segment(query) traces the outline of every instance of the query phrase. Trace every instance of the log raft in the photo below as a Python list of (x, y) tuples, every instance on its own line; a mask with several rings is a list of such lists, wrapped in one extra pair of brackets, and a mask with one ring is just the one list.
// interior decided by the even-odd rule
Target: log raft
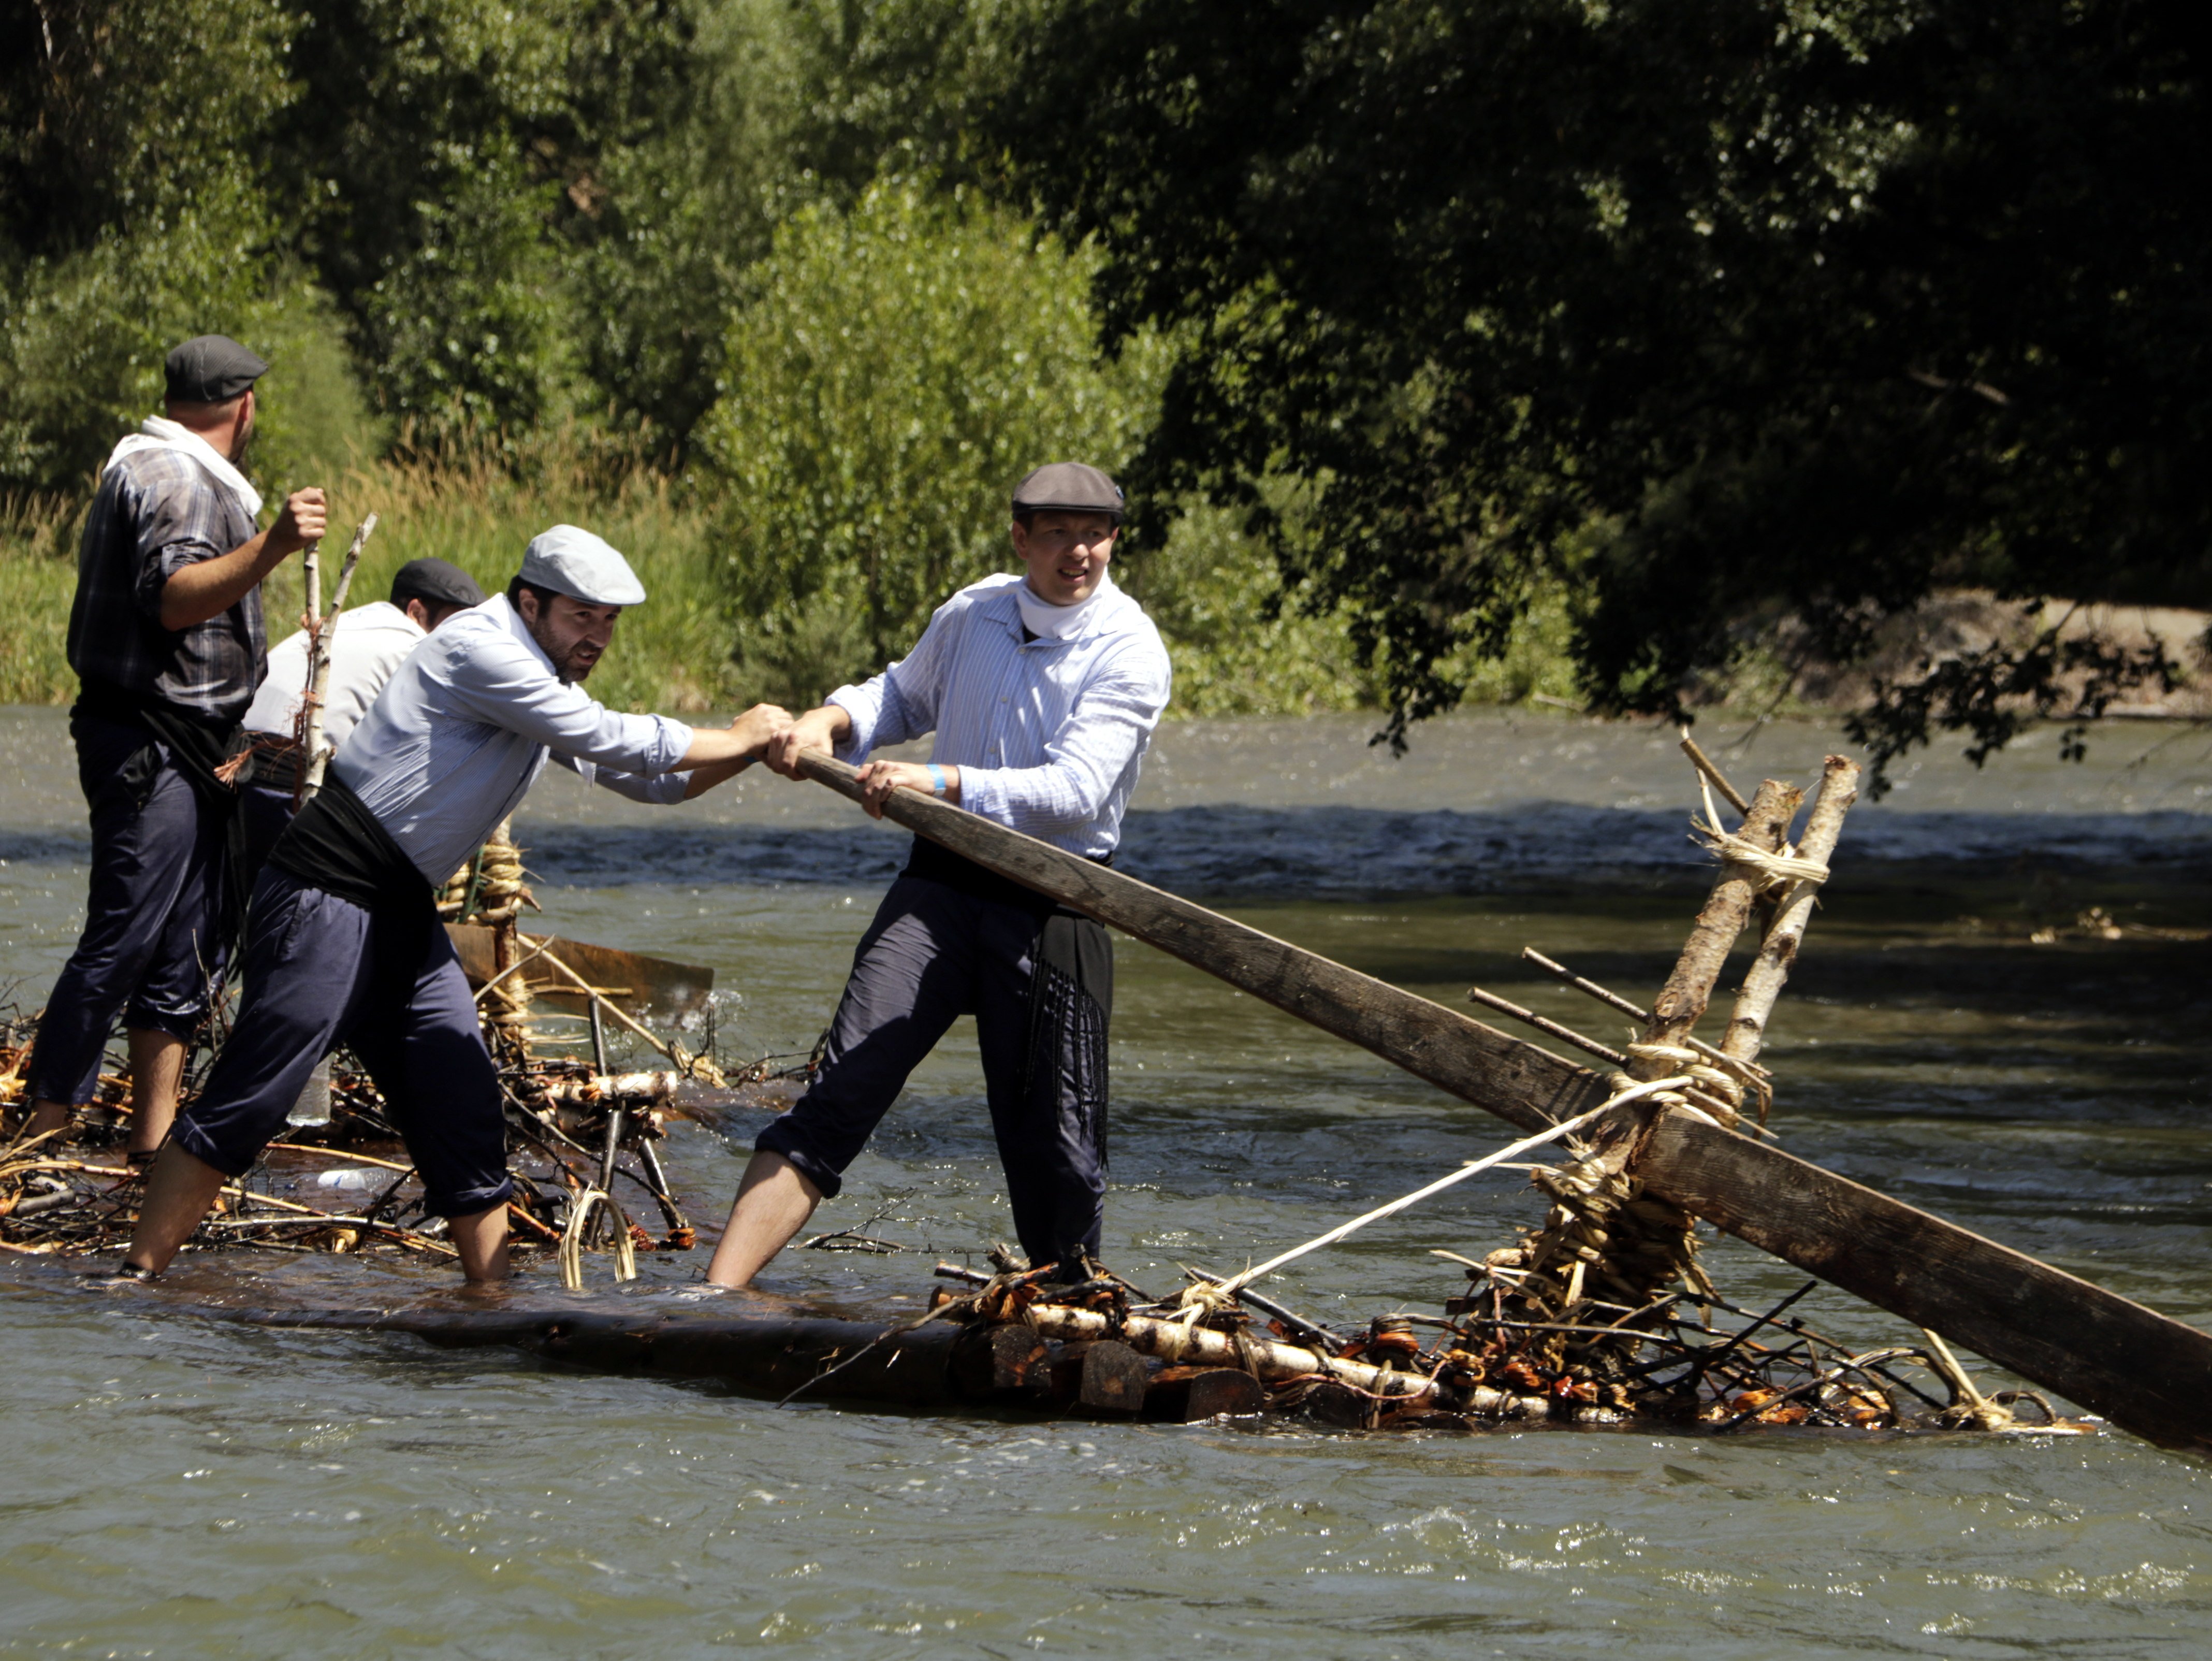
[[(1651, 1193), (1901, 1317), (1934, 1331), (2160, 1445), (2212, 1453), (2203, 1403), (2212, 1400), (2212, 1335), (1948, 1221), (1690, 1112), (1668, 1109), (1642, 1125), (1632, 1168)], [(884, 817), (970, 860), (1165, 952), (1289, 1013), (1362, 1047), (1529, 1133), (1603, 1104), (1611, 1092), (1601, 1076), (1438, 1004), (919, 792), (899, 790), (884, 803)], [(811, 751), (799, 759), (805, 775), (858, 801), (857, 769)]]

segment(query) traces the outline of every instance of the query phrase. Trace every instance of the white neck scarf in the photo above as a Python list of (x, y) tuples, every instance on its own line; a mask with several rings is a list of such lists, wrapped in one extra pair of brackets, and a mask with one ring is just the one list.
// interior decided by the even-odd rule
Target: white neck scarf
[(148, 449), (169, 449), (186, 457), (200, 465), (217, 486), (233, 496), (250, 520), (258, 517), (264, 502), (260, 495), (231, 462), (191, 429), (163, 417), (148, 417), (138, 432), (122, 438), (111, 455), (102, 472), (129, 456)]
[(1030, 586), (1025, 576), (1014, 592), (1024, 626), (1032, 633), (1042, 638), (1071, 639), (1081, 632), (1114, 589), (1110, 571), (1102, 573), (1097, 587), (1086, 599), (1067, 605), (1054, 605), (1042, 599)]

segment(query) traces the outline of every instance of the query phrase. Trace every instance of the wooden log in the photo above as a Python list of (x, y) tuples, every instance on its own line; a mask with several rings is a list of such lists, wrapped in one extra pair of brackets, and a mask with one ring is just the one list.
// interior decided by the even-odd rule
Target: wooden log
[[(1599, 1077), (1463, 1015), (1130, 878), (917, 792), (901, 789), (885, 805), (886, 818), (1194, 965), (1298, 1018), (1360, 1046), (1529, 1132), (1599, 1105), (1609, 1093)], [(856, 770), (818, 751), (799, 757), (805, 774), (857, 800)]]
[(1253, 1374), (1233, 1368), (1166, 1368), (1155, 1377), (1143, 1408), (1147, 1417), (1192, 1424), (1220, 1416), (1243, 1416), (1261, 1413), (1267, 1402), (1266, 1389)]
[(1033, 1329), (1025, 1326), (1010, 1324), (963, 1329), (954, 1348), (951, 1362), (952, 1381), (963, 1395), (979, 1400), (1022, 1394), (1040, 1395), (1048, 1382), (1051, 1346)]
[(1305, 1397), (1302, 1407), (1305, 1415), (1316, 1421), (1339, 1428), (1374, 1429), (1380, 1422), (1382, 1405), (1364, 1393), (1335, 1381), (1325, 1381), (1313, 1386)]
[(2212, 1336), (2087, 1281), (1774, 1148), (1674, 1111), (1658, 1117), (1631, 1167), (1654, 1190), (1792, 1264), (1965, 1346), (2158, 1444), (2212, 1452)]
[[(1651, 1191), (1916, 1323), (1935, 1329), (2155, 1443), (2212, 1451), (2201, 1404), (2212, 1398), (2212, 1337), (1751, 1139), (1667, 1113), (1646, 1140), (1650, 1149), (1695, 1148), (1637, 1169)], [(1606, 1100), (1607, 1088), (1597, 1074), (1425, 1000), (917, 792), (896, 790), (885, 816), (987, 867), (1126, 932), (1375, 1053), (1525, 1129), (1535, 1129)], [(2047, 1302), (2029, 1314), (2008, 1299), (1978, 1317), (1956, 1285), (1991, 1285), (2033, 1269)], [(1931, 1263), (1959, 1266), (1957, 1284), (1869, 1261), (1870, 1242), (1879, 1238)], [(815, 751), (801, 756), (805, 773), (857, 799), (853, 769)], [(1167, 1358), (1237, 1364), (1233, 1354)], [(2100, 1346), (2094, 1356), (2073, 1347), (2078, 1338)]]
[[(1644, 1041), (1648, 1043), (1679, 1046), (1705, 1013), (1729, 955), (1748, 918), (1759, 886), (1752, 873), (1733, 866), (1724, 867), (1700, 912), (1678, 961), (1654, 1004)], [(1783, 782), (1767, 779), (1755, 791), (1739, 836), (1768, 852), (1778, 849), (1802, 800), (1802, 792)], [(1630, 1065), (1631, 1076), (1649, 1079), (1662, 1077), (1680, 1069), (1663, 1059), (1639, 1057)]]
[[(1818, 898), (1818, 886), (1809, 883), (1796, 885), (1786, 893), (1737, 995), (1720, 1047), (1725, 1054), (1738, 1061), (1755, 1061), (1762, 1049), (1766, 1021), (1786, 982)], [(1826, 758), (1822, 780), (1797, 850), (1801, 856), (1826, 864), (1834, 854), (1846, 812), (1856, 800), (1860, 768), (1847, 757), (1832, 755)]]
[(1146, 1358), (1126, 1344), (1112, 1340), (1103, 1340), (1087, 1345), (1081, 1357), (1077, 1399), (1082, 1406), (1095, 1412), (1133, 1415), (1142, 1411), (1153, 1369)]
[(325, 739), (325, 711), (336, 627), (364, 548), (378, 522), (377, 515), (372, 513), (358, 526), (343, 561), (339, 580), (328, 615), (321, 614), (319, 602), (319, 576), (318, 551), (311, 550), (306, 562), (309, 616), (319, 619), (311, 644), (309, 671), (304, 690), (305, 727), (301, 738), (302, 794), (308, 797), (319, 793), (331, 751)]

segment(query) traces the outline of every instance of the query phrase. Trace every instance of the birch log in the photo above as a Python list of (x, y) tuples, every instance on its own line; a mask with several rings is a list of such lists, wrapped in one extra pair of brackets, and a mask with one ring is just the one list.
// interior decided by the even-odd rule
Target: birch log
[[(1762, 1049), (1766, 1022), (1790, 974), (1818, 897), (1819, 885), (1800, 881), (1785, 894), (1735, 1001), (1720, 1048), (1733, 1060), (1754, 1061)], [(1856, 800), (1860, 768), (1847, 757), (1832, 755), (1826, 759), (1823, 776), (1797, 854), (1826, 865), (1833, 855), (1846, 812)]]
[(330, 753), (324, 737), (324, 706), (330, 675), (332, 638), (362, 553), (379, 520), (372, 512), (358, 526), (345, 555), (328, 617), (320, 615), (319, 549), (310, 548), (306, 557), (309, 617), (315, 619), (305, 706), (306, 728), (302, 741), (304, 764), (301, 794), (303, 800), (319, 792)]

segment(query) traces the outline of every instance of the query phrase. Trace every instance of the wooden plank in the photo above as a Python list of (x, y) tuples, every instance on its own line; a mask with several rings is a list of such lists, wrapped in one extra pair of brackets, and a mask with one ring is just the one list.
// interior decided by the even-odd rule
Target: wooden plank
[[(1929, 1327), (2154, 1443), (2212, 1451), (2203, 1405), (2212, 1401), (2212, 1336), (1751, 1139), (1668, 1114), (1632, 1167), (1654, 1193), (1921, 1326)], [(1607, 1087), (1599, 1075), (1412, 994), (926, 795), (902, 789), (886, 804), (885, 817), (1355, 1043), (1524, 1129), (1537, 1129), (1604, 1101)], [(805, 774), (857, 800), (854, 769), (814, 751), (800, 757)]]
[[(887, 804), (886, 818), (1193, 964), (1298, 1018), (1367, 1050), (1529, 1132), (1599, 1105), (1607, 1097), (1601, 1079), (1461, 1013), (1146, 885), (914, 791), (900, 791)], [(811, 751), (801, 755), (802, 771), (856, 800), (855, 769)]]
[(1790, 1263), (1946, 1336), (2156, 1443), (2212, 1452), (2212, 1336), (1985, 1238), (1771, 1147), (1675, 1111), (1659, 1116), (1630, 1167), (1653, 1191)]
[[(714, 969), (556, 937), (549, 948), (595, 986), (627, 990), (611, 993), (611, 1001), (630, 1010), (679, 1018), (703, 1007), (713, 989)], [(473, 923), (447, 923), (447, 928), (471, 988), (479, 987), (496, 971), (492, 928)], [(581, 1009), (584, 995), (556, 970), (539, 959), (519, 970), (533, 996)]]

